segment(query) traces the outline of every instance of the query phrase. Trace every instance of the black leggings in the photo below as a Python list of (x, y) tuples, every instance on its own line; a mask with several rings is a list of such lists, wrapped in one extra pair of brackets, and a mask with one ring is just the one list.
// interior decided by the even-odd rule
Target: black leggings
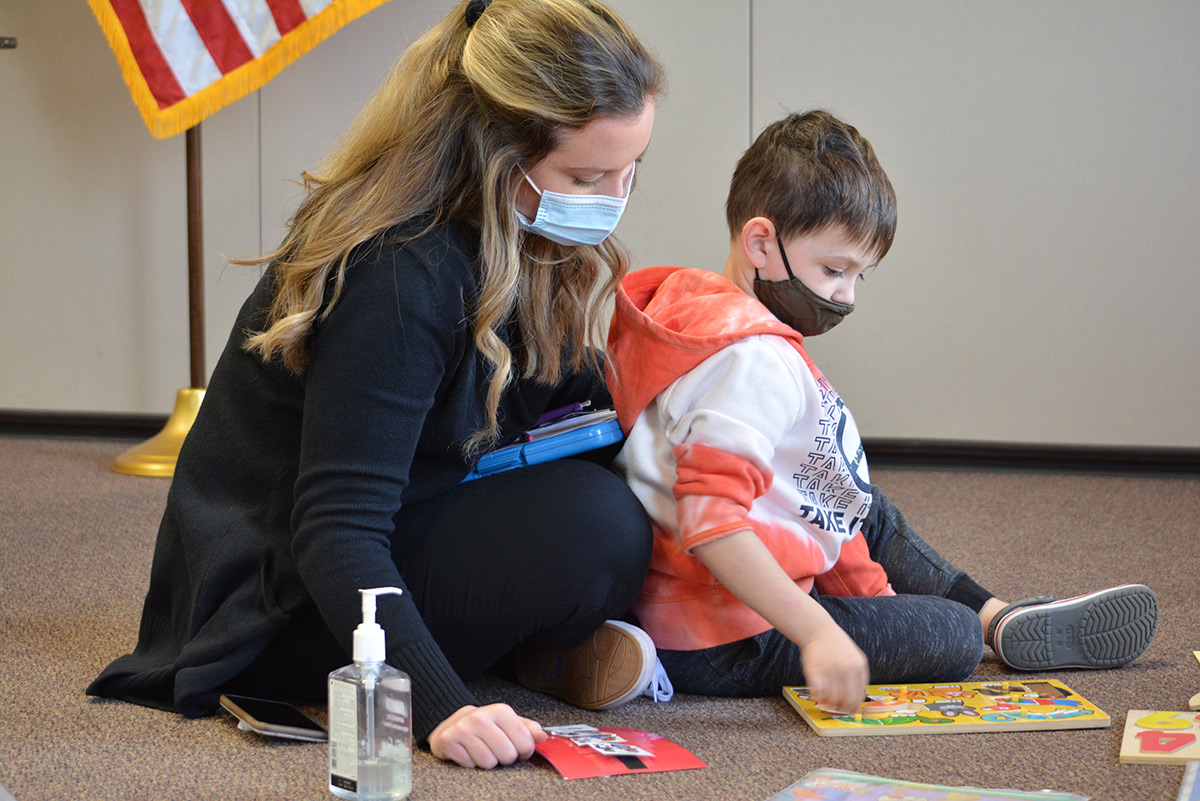
[[(901, 512), (874, 486), (872, 505), (862, 529), (873, 559), (882, 565), (897, 596), (868, 598), (812, 594), (836, 622), (867, 655), (872, 684), (962, 681), (975, 669), (983, 653), (983, 634), (977, 613), (992, 595), (934, 551), (908, 524)], [(740, 697), (777, 696), (785, 685), (805, 685), (799, 647), (773, 628), (754, 637), (714, 647), (690, 651), (659, 650), (659, 655), (677, 692)]]
[[(572, 458), (510, 471), (464, 483), (437, 497), (404, 508), (397, 514), (392, 556), (430, 632), (462, 679), (478, 676), (522, 643), (539, 649), (563, 647), (581, 641), (607, 619), (621, 617), (637, 597), (647, 574), (652, 544), (650, 523), (641, 505), (621, 479), (599, 464)], [(313, 606), (295, 617), (253, 665), (226, 686), (233, 692), (316, 701), (324, 698), (326, 674), (350, 661)]]

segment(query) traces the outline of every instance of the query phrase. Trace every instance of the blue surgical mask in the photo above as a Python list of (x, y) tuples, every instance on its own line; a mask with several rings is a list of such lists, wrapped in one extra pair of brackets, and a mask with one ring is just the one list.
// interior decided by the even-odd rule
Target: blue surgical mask
[(590, 194), (586, 195), (567, 194), (540, 190), (525, 173), (525, 178), (540, 197), (536, 218), (532, 222), (518, 211), (517, 215), (522, 228), (564, 246), (592, 246), (600, 244), (614, 231), (626, 207), (635, 169), (631, 168), (623, 197)]

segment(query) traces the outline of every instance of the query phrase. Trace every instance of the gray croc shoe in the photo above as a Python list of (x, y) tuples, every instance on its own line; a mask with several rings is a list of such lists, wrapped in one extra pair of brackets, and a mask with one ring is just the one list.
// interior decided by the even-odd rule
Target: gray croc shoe
[(1056, 600), (1047, 597), (1029, 599), (1008, 605), (994, 617), (988, 631), (987, 641), (1001, 661), (1012, 668), (1029, 671), (1065, 668), (1113, 668), (1129, 663), (1144, 651), (1153, 636), (1157, 621), (1157, 600), (1153, 592), (1145, 585), (1133, 584), (1120, 586), (1065, 600)]

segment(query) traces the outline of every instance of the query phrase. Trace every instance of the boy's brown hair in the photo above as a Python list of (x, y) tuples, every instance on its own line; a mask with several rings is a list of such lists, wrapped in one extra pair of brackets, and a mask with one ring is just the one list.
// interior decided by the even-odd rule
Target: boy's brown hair
[(783, 239), (816, 233), (834, 225), (842, 225), (853, 239), (869, 246), (880, 260), (892, 246), (897, 215), (894, 189), (875, 156), (872, 146), (856, 129), (822, 109), (788, 116), (766, 127), (740, 159), (734, 172), (726, 205), (727, 220), (732, 236), (739, 236), (745, 223), (755, 216), (772, 220)]

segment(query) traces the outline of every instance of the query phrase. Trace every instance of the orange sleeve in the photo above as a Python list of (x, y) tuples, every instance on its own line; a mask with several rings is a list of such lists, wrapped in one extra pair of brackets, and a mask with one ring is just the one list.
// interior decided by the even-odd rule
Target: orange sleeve
[(773, 472), (769, 465), (757, 465), (750, 461), (722, 450), (699, 444), (681, 444), (672, 448), (676, 463), (677, 479), (672, 491), (678, 505), (678, 523), (683, 551), (689, 551), (697, 546), (737, 531), (752, 528), (748, 518), (752, 502), (768, 490), (773, 479)]
[(815, 585), (819, 593), (833, 596), (848, 597), (869, 597), (895, 594), (882, 567), (870, 557), (869, 550), (861, 531), (842, 546), (838, 560), (832, 569), (815, 577)]

